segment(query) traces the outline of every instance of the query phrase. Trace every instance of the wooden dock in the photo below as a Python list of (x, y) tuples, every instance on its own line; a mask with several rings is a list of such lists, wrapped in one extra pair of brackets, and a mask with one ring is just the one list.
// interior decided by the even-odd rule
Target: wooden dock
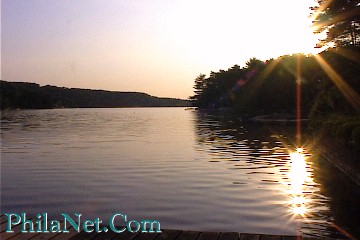
[(84, 231), (78, 232), (70, 225), (68, 229), (70, 233), (21, 233), (21, 224), (14, 226), (12, 229), (15, 233), (6, 233), (7, 220), (5, 215), (0, 217), (0, 230), (1, 234), (0, 239), (3, 240), (66, 240), (289, 240), (304, 239), (300, 236), (287, 236), (273, 235), (255, 234), (231, 232), (207, 232), (193, 231), (167, 230), (161, 229), (162, 233), (143, 233), (140, 231), (135, 233), (131, 233), (128, 231), (121, 233), (116, 233), (111, 231), (107, 232), (97, 233), (96, 232), (88, 233)]

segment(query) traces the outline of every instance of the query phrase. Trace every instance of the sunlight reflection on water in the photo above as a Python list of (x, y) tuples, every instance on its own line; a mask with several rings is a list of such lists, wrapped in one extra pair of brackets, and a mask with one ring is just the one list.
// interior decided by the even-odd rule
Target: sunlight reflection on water
[(305, 197), (303, 191), (303, 186), (305, 182), (313, 184), (313, 180), (310, 176), (310, 173), (306, 170), (308, 169), (304, 154), (302, 149), (298, 148), (296, 152), (290, 153), (291, 166), (289, 173), (289, 177), (291, 180), (291, 185), (292, 189), (291, 190), (292, 200), (293, 212), (295, 215), (299, 215), (304, 216), (306, 213), (306, 206), (305, 201), (306, 203)]

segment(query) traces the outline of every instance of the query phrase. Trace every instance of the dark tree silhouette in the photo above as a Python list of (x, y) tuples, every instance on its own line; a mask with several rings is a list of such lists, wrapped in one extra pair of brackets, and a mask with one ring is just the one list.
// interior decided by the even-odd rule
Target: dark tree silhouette
[(190, 106), (190, 102), (187, 100), (168, 98), (162, 98), (154, 97), (144, 93), (132, 92), (117, 92), (98, 90), (67, 88), (63, 88), (52, 86), (41, 86), (35, 83), (17, 82), (9, 82), (0, 80), (0, 105), (1, 109), (37, 109), (60, 108), (92, 108), (97, 107), (101, 108), (112, 107), (153, 107), (176, 106)]
[(194, 96), (192, 96), (189, 98), (193, 103), (195, 105), (199, 105), (199, 101), (204, 89), (206, 88), (206, 83), (205, 79), (206, 75), (204, 74), (200, 74), (198, 75), (200, 76), (196, 77), (194, 85)]
[[(360, 93), (359, 77), (360, 73), (360, 46), (351, 46), (331, 48), (324, 51), (317, 56), (307, 56), (300, 54), (288, 55), (266, 61), (262, 61), (254, 58), (250, 59), (243, 68), (235, 65), (227, 70), (221, 70), (217, 72), (211, 72), (208, 78), (203, 74), (199, 75), (195, 81), (195, 94), (193, 98), (199, 108), (216, 108), (229, 107), (244, 119), (254, 116), (272, 114), (282, 118), (295, 117), (297, 109), (297, 78), (301, 75), (301, 110), (303, 118), (309, 118), (311, 128), (324, 131), (327, 138), (337, 138), (353, 148), (360, 150), (360, 118), (359, 111), (354, 108), (354, 103), (348, 100), (355, 100), (354, 95)], [(334, 72), (337, 79), (351, 88), (351, 92), (339, 89), (339, 83), (334, 82)], [(332, 71), (327, 71), (318, 60), (320, 57)], [(301, 67), (297, 67), (300, 61)]]
[(360, 0), (318, 0), (318, 6), (312, 7), (312, 15), (314, 19), (313, 27), (314, 27), (316, 33), (320, 33), (325, 31), (327, 33), (327, 37), (320, 42), (321, 45), (325, 45), (329, 43), (333, 43), (337, 46), (356, 45), (360, 45)]

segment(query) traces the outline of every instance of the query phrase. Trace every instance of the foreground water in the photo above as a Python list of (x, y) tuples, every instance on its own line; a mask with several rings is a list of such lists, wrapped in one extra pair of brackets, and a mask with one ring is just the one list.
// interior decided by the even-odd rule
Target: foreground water
[(325, 161), (314, 154), (310, 145), (306, 145), (304, 152), (294, 153), (295, 146), (292, 139), (295, 134), (293, 126), (265, 126), (246, 124), (219, 113), (209, 113), (179, 108), (136, 108), (132, 109), (76, 109), (3, 111), (1, 119), (1, 212), (26, 212), (30, 214), (46, 212), (55, 219), (62, 212), (70, 213), (79, 212), (88, 218), (100, 217), (105, 219), (117, 212), (126, 213), (130, 219), (158, 219), (163, 228), (191, 230), (228, 231), (274, 234), (301, 234), (309, 236), (345, 237), (341, 233), (359, 236), (359, 188)]

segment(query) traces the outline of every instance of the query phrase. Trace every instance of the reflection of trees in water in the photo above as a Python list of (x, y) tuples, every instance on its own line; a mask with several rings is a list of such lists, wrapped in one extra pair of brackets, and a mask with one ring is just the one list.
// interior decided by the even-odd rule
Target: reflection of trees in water
[(339, 229), (339, 231), (345, 231), (342, 226), (348, 226), (349, 230), (347, 231), (355, 238), (360, 240), (360, 187), (358, 186), (330, 163), (326, 160), (317, 156), (314, 162), (314, 168), (315, 172), (314, 177), (315, 182), (321, 185), (321, 194), (330, 198), (329, 205), (331, 212), (334, 217), (334, 227)]
[[(247, 175), (260, 173), (261, 181), (272, 183), (282, 182), (290, 189), (287, 193), (291, 199), (288, 204), (294, 214), (302, 207), (306, 207), (306, 212), (303, 217), (299, 211), (297, 218), (303, 218), (301, 229), (303, 233), (309, 236), (320, 236), (326, 233), (328, 237), (339, 238), (345, 238), (340, 232), (344, 225), (353, 236), (359, 237), (360, 222), (359, 217), (360, 209), (359, 205), (360, 193), (359, 188), (353, 184), (336, 169), (326, 161), (315, 155), (306, 154), (307, 158), (304, 166), (306, 177), (302, 183), (300, 195), (292, 194), (291, 190), (294, 176), (291, 176), (292, 167), (297, 166), (291, 163), (289, 153), (295, 149), (296, 125), (262, 125), (251, 123), (243, 123), (240, 119), (225, 112), (216, 112), (196, 111), (195, 123), (198, 143), (197, 149), (208, 154), (210, 162), (231, 162), (229, 169), (247, 171)], [(301, 198), (305, 206), (298, 206), (297, 202)], [(275, 174), (274, 169), (279, 169)], [(307, 151), (312, 152), (312, 148)], [(307, 136), (302, 137), (306, 140)]]
[(263, 156), (272, 156), (278, 158), (288, 155), (287, 148), (288, 145), (293, 143), (293, 139), (288, 139), (287, 136), (296, 136), (292, 126), (260, 126), (257, 124), (244, 124), (239, 118), (235, 117), (230, 114), (225, 112), (221, 113), (208, 112), (204, 111), (196, 111), (196, 130), (198, 143), (202, 146), (209, 146), (208, 151), (219, 154), (219, 152), (226, 152), (233, 153), (235, 157), (243, 152), (247, 154), (248, 157), (256, 162), (256, 158)]

